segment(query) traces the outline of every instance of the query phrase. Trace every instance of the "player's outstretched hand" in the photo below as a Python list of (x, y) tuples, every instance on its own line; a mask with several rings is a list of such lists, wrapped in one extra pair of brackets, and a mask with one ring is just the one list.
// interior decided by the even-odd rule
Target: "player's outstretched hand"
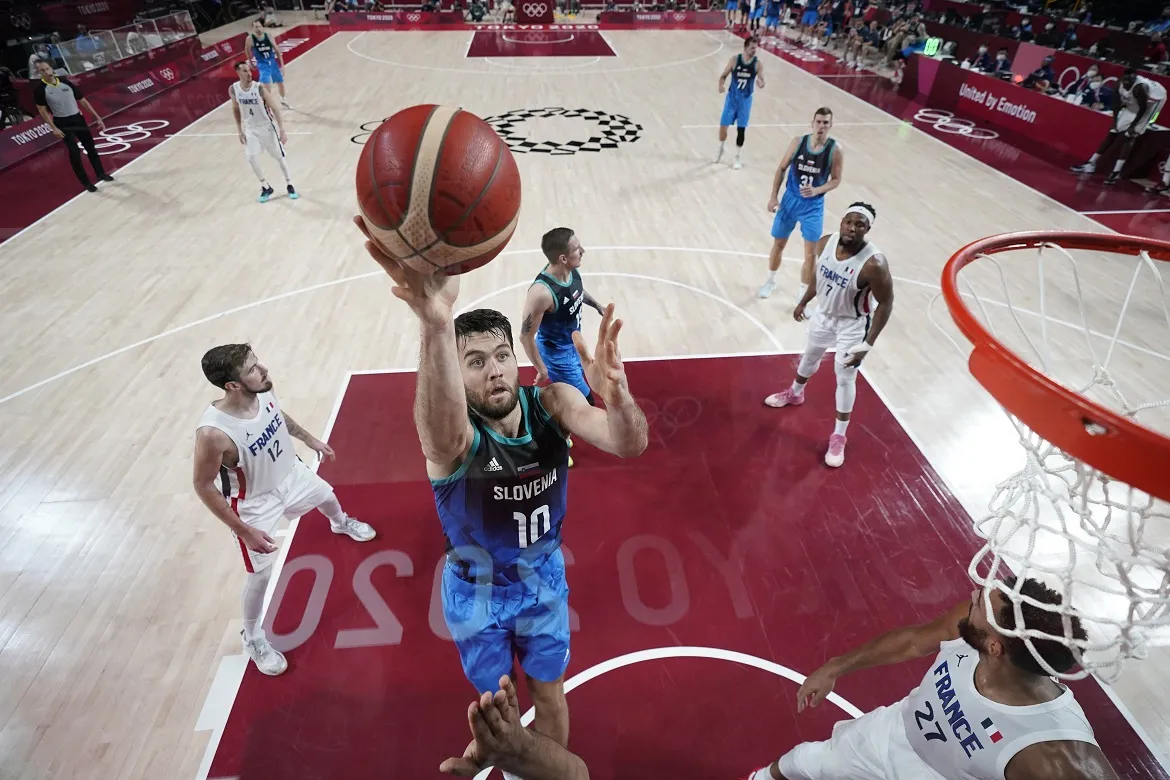
[(618, 345), (618, 336), (623, 325), (623, 321), (614, 317), (614, 304), (610, 303), (605, 308), (599, 331), (595, 353), (591, 356), (580, 331), (575, 331), (572, 337), (582, 364), (586, 379), (591, 389), (609, 405), (618, 405), (629, 393), (627, 380)]
[(365, 248), (394, 281), (392, 292), (396, 297), (406, 302), (421, 320), (434, 324), (442, 324), (451, 321), (459, 287), (458, 277), (440, 273), (423, 273), (385, 254), (371, 236), (361, 216), (354, 216), (354, 222), (366, 238)]
[(797, 712), (803, 712), (806, 707), (815, 707), (831, 693), (834, 687), (837, 676), (826, 665), (820, 668), (806, 678), (805, 682), (799, 689), (797, 695)]
[(440, 769), (442, 773), (463, 777), (472, 777), (488, 766), (497, 765), (504, 769), (511, 768), (511, 762), (525, 750), (527, 740), (530, 736), (521, 724), (516, 689), (509, 677), (505, 675), (499, 679), (500, 689), (495, 694), (485, 693), (468, 707), (468, 720), (473, 739), (460, 758), (450, 758), (442, 762)]

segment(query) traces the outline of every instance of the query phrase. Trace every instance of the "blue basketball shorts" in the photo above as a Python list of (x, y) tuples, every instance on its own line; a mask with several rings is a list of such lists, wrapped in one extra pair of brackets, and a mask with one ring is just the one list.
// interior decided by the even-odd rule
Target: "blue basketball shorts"
[(779, 16), (767, 16), (765, 22), (765, 26), (768, 28), (773, 28), (778, 27), (779, 23)]
[(738, 8), (738, 0), (728, 0), (725, 4), (725, 11), (736, 11)]
[(518, 657), (524, 673), (541, 682), (553, 682), (563, 676), (570, 660), (570, 645), (568, 595), (563, 554), (559, 549), (522, 581), (504, 586), (470, 582), (458, 576), (455, 564), (445, 564), (442, 579), (442, 600), (445, 622), (458, 650), (465, 675), (480, 693), (497, 691), (500, 676), (513, 673), (513, 657)]
[(763, 17), (765, 8), (761, 5), (752, 11), (750, 17), (753, 20), (759, 19)]
[(725, 99), (725, 103), (720, 121), (720, 126), (727, 127), (733, 124), (740, 128), (746, 128), (749, 122), (752, 105), (752, 96), (742, 97), (736, 91), (729, 91)]
[(799, 222), (802, 236), (806, 241), (816, 242), (823, 236), (824, 201), (821, 197), (807, 199), (800, 196), (792, 196), (786, 191), (781, 199), (780, 206), (774, 218), (771, 234), (774, 239), (787, 239)]
[(263, 84), (270, 83), (283, 83), (284, 79), (278, 63), (275, 60), (258, 61), (258, 81)]
[(806, 10), (803, 15), (801, 21), (802, 26), (809, 27), (815, 26), (819, 20), (819, 13), (814, 9), (812, 10)]
[(576, 387), (585, 397), (589, 396), (591, 391), (583, 372), (583, 368), (575, 346), (571, 343), (567, 345), (558, 345), (550, 342), (537, 339), (537, 349), (547, 369), (549, 380), (553, 382), (562, 382)]

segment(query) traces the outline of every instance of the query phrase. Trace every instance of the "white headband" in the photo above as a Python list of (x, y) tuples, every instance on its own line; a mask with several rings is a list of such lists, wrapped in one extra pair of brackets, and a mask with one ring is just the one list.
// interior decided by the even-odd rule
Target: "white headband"
[(859, 214), (867, 219), (870, 226), (872, 227), (876, 219), (875, 214), (869, 209), (860, 205), (854, 205), (847, 208), (846, 215), (853, 213)]

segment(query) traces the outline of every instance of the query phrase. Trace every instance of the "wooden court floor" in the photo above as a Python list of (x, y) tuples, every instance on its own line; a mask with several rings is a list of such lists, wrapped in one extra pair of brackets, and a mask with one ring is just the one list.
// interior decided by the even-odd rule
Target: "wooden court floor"
[[(1028, 229), (1099, 230), (1095, 223), (769, 54), (762, 55), (768, 85), (757, 94), (741, 171), (715, 164), (718, 73), (741, 42), (718, 32), (605, 32), (616, 57), (466, 59), (471, 32), (337, 34), (288, 66), (289, 156), (301, 200), (256, 204), (257, 185), (236, 139), (229, 109), (221, 108), (140, 159), (103, 198), (80, 198), (0, 247), (5, 278), (0, 319), (0, 587), (0, 778), (189, 778), (196, 774), (210, 738), (195, 723), (222, 658), (239, 653), (239, 552), (189, 488), (192, 432), (200, 411), (217, 394), (200, 375), (199, 357), (211, 344), (248, 340), (271, 371), (283, 404), (296, 419), (318, 433), (326, 427), (346, 371), (414, 366), (418, 329), (366, 255), (354, 227), (353, 170), (365, 126), (416, 102), (451, 103), (485, 117), (536, 112), (516, 125), (532, 140), (564, 144), (589, 137), (600, 113), (641, 126), (637, 141), (571, 155), (519, 154), (525, 194), (520, 225), (507, 253), (463, 281), (461, 303), (484, 302), (518, 318), (526, 282), (540, 269), (539, 236), (556, 224), (574, 227), (586, 247), (586, 285), (598, 300), (612, 300), (626, 320), (622, 351), (632, 357), (797, 351), (804, 329), (790, 317), (799, 264), (785, 262), (780, 289), (766, 302), (756, 299), (770, 242), (766, 201), (778, 156), (822, 104), (835, 110), (834, 135), (847, 151), (844, 184), (827, 198), (827, 231), (854, 199), (873, 203), (879, 215), (870, 238), (886, 252), (896, 277), (896, 312), (864, 371), (971, 515), (983, 514), (995, 483), (1017, 468), (1020, 451), (1000, 408), (968, 377), (964, 358), (929, 317), (941, 266), (956, 248), (982, 235)], [(1154, 284), (1142, 287), (1122, 334), (1130, 344), (1117, 358), (1140, 397), (1170, 384), (1170, 364)], [(1170, 751), (1169, 656), (1160, 651), (1126, 672), (1115, 691), (1163, 755)], [(1108, 306), (1124, 298), (1130, 265), (1104, 255), (1078, 264), (1083, 284)], [(1035, 308), (1034, 268), (1004, 268), (1014, 302)], [(1079, 347), (1077, 332), (1056, 330), (1051, 339), (1071, 356)], [(1076, 320), (1076, 302), (1064, 294), (1049, 302), (1063, 319)], [(832, 392), (827, 372), (810, 392)], [(274, 162), (262, 160), (272, 182), (280, 179)]]

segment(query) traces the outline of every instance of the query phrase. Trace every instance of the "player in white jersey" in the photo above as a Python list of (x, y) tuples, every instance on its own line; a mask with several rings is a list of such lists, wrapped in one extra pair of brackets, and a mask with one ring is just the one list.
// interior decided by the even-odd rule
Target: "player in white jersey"
[(836, 468), (843, 464), (847, 430), (856, 397), (856, 377), (862, 361), (889, 320), (894, 298), (892, 278), (885, 258), (875, 245), (865, 239), (875, 219), (875, 209), (868, 204), (857, 202), (851, 205), (840, 223), (840, 232), (823, 236), (817, 244), (814, 283), (808, 286), (793, 313), (797, 321), (804, 321), (806, 307), (817, 297), (817, 303), (809, 318), (807, 341), (792, 387), (766, 397), (765, 404), (771, 407), (795, 406), (805, 403), (804, 386), (817, 369), (826, 350), (835, 346), (836, 400), (836, 420), (825, 457), (825, 464)]
[(331, 486), (300, 461), (291, 441), (296, 437), (322, 456), (334, 458), (333, 450), (283, 413), (274, 395), (266, 367), (260, 364), (247, 343), (218, 346), (203, 355), (202, 366), (206, 379), (226, 392), (223, 398), (209, 405), (201, 417), (196, 431), (193, 483), (200, 500), (235, 534), (248, 573), (242, 595), (244, 649), (264, 675), (279, 675), (288, 667), (285, 657), (270, 645), (260, 624), (263, 600), (277, 548), (272, 536), (282, 518), (296, 518), (316, 508), (329, 519), (332, 531), (362, 542), (375, 538), (374, 528), (344, 513)]
[(253, 80), (250, 65), (246, 62), (238, 62), (235, 68), (239, 80), (228, 88), (240, 142), (244, 145), (247, 159), (262, 186), (259, 202), (263, 203), (268, 201), (274, 192), (264, 175), (258, 159), (262, 149), (277, 160), (285, 178), (288, 197), (295, 200), (299, 197), (291, 181), (284, 144), (287, 140), (280, 108), (271, 95), (259, 82)]
[(1131, 68), (1125, 71), (1118, 84), (1118, 99), (1115, 104), (1113, 127), (1089, 161), (1070, 169), (1075, 173), (1091, 175), (1095, 172), (1098, 159), (1108, 153), (1111, 147), (1118, 146), (1116, 161), (1113, 170), (1104, 182), (1109, 185), (1117, 183), (1128, 156), (1138, 137), (1146, 132), (1156, 121), (1167, 98), (1166, 88), (1162, 84), (1138, 75), (1136, 70)]
[[(808, 677), (797, 693), (797, 712), (824, 701), (839, 678), (854, 671), (936, 655), (920, 685), (899, 702), (879, 708), (857, 719), (837, 722), (829, 741), (800, 744), (773, 764), (748, 775), (747, 780), (1117, 780), (1095, 740), (1094, 733), (1071, 690), (1049, 677), (1023, 639), (1001, 634), (990, 621), (986, 609), (993, 609), (996, 623), (1008, 632), (1016, 629), (1016, 604), (997, 587), (973, 592), (971, 598), (930, 623), (896, 629), (828, 662)], [(1054, 636), (1066, 636), (1061, 613), (1031, 604), (1060, 605), (1061, 596), (1036, 580), (1026, 579), (1021, 586), (1020, 609), (1024, 628)], [(1070, 649), (1054, 639), (1032, 639), (1036, 653), (1054, 672), (1067, 673), (1077, 665)], [(1071, 618), (1071, 635), (1080, 641), (1086, 637), (1078, 618)], [(1010, 579), (1001, 585), (1011, 591), (1016, 583)]]

